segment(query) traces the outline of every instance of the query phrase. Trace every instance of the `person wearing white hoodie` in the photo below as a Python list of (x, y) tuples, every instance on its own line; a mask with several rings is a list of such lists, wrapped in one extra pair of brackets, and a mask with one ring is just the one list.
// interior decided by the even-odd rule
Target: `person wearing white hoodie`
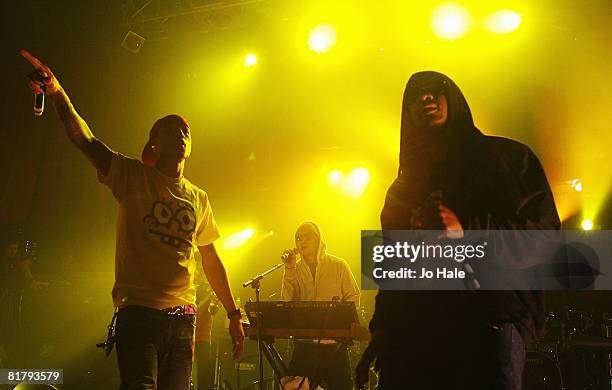
[[(360, 292), (356, 281), (346, 261), (328, 253), (319, 226), (313, 222), (304, 222), (298, 228), (295, 235), (296, 250), (284, 252), (287, 256), (282, 285), (282, 299), (286, 301), (327, 301), (338, 300), (342, 302), (354, 302), (357, 308), (359, 304)], [(288, 369), (290, 374), (309, 377), (311, 381), (316, 380), (324, 383), (324, 388), (328, 390), (349, 390), (353, 388), (348, 352), (344, 346), (335, 356), (340, 357), (330, 362), (330, 358), (337, 347), (334, 341), (328, 340), (295, 340), (293, 355)]]

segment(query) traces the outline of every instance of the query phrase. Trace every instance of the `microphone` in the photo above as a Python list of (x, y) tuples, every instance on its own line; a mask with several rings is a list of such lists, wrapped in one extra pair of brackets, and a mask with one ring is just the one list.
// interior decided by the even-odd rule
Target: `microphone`
[(295, 248), (294, 249), (288, 250), (287, 250), (282, 254), (280, 258), (285, 262), (290, 259), (291, 256), (296, 254), (297, 253), (297, 249)]
[(469, 290), (476, 290), (480, 289), (481, 286), (478, 280), (479, 279), (476, 279), (474, 270), (470, 264), (466, 262), (465, 261), (462, 265), (464, 270), (466, 274), (466, 278), (464, 279), (464, 283)]
[(35, 117), (36, 116), (42, 116), (44, 109), (44, 93), (39, 93), (34, 95), (34, 104), (33, 109)]
[(42, 116), (44, 109), (44, 102), (45, 98), (44, 91), (44, 82), (46, 77), (47, 77), (46, 73), (38, 71), (34, 71), (29, 74), (29, 78), (33, 81), (39, 84), (43, 90), (43, 93), (34, 94), (34, 101), (33, 110), (35, 116)]

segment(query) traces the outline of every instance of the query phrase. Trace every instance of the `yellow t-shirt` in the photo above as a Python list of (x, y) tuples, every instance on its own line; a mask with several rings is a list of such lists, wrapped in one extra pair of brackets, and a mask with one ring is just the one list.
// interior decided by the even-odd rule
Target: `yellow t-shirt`
[(188, 304), (195, 304), (195, 289), (194, 285), (195, 263), (194, 253), (195, 247), (210, 244), (220, 237), (207, 194), (184, 178), (174, 178), (166, 176), (153, 167), (148, 167), (137, 160), (128, 158), (120, 154), (114, 154), (107, 177), (98, 172), (99, 180), (110, 188), (118, 203), (115, 269), (115, 283), (112, 294), (115, 307), (138, 305), (159, 309)]

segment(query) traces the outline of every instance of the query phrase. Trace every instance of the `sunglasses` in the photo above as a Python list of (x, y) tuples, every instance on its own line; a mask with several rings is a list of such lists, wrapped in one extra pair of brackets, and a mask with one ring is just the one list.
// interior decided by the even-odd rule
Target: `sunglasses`
[(296, 239), (297, 241), (312, 240), (316, 239), (317, 235), (314, 233), (308, 232), (310, 233), (306, 233), (297, 235)]
[(410, 88), (407, 93), (406, 97), (410, 102), (418, 100), (422, 96), (426, 94), (431, 94), (437, 97), (441, 95), (447, 91), (449, 84), (447, 80), (441, 79), (424, 79), (420, 80), (416, 80)]

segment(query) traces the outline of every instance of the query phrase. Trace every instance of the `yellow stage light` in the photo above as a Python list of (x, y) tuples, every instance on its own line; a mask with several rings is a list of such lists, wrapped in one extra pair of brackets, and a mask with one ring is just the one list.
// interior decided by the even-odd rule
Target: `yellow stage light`
[(466, 9), (457, 4), (451, 3), (440, 5), (435, 9), (432, 15), (432, 27), (435, 33), (442, 38), (449, 40), (457, 39), (463, 36), (469, 28), (471, 23), (471, 19), (469, 14)]
[(314, 51), (318, 54), (326, 52), (335, 44), (336, 40), (336, 32), (332, 25), (320, 25), (311, 30), (309, 36), (308, 42), (310, 49)]
[(370, 175), (368, 170), (364, 168), (355, 168), (350, 172), (345, 185), (346, 190), (350, 195), (354, 197), (358, 197), (362, 195), (370, 180)]
[(330, 172), (328, 176), (328, 181), (330, 185), (335, 185), (339, 183), (342, 180), (343, 176), (342, 172), (341, 172), (338, 170), (334, 170)]
[(498, 34), (504, 34), (512, 32), (516, 30), (521, 24), (522, 20), (521, 15), (514, 11), (508, 10), (502, 10), (496, 12), (489, 17), (486, 22), (487, 28), (491, 31)]
[(578, 192), (582, 192), (583, 188), (583, 187), (582, 183), (580, 179), (572, 179), (567, 182), (574, 190)]
[(254, 234), (254, 229), (248, 228), (233, 234), (227, 237), (223, 242), (223, 248), (227, 250), (236, 249), (246, 243)]
[(257, 57), (253, 54), (247, 54), (244, 61), (244, 66), (247, 67), (251, 67), (257, 64)]
[(593, 224), (592, 220), (588, 219), (584, 219), (586, 220), (583, 220), (581, 226), (583, 230), (587, 231), (592, 230), (594, 225)]
[(355, 168), (346, 175), (338, 170), (332, 170), (328, 176), (328, 182), (331, 187), (343, 194), (356, 198), (362, 195), (370, 180), (370, 176), (369, 171), (365, 168)]

